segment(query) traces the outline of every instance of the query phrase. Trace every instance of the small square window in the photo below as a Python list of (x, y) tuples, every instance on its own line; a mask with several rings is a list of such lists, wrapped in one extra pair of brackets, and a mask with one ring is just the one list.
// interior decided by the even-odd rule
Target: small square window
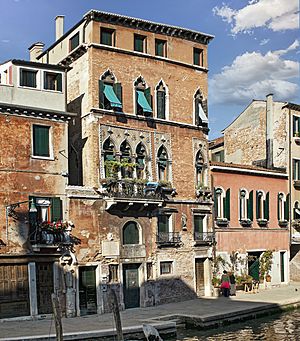
[(163, 261), (165, 262), (160, 262), (160, 273), (161, 275), (172, 274), (172, 270), (173, 262), (171, 261)]
[(155, 39), (155, 54), (156, 56), (167, 57), (167, 42), (164, 40)]
[(35, 88), (37, 87), (37, 71), (35, 70), (24, 69), (20, 69), (20, 86), (23, 86)]
[(139, 35), (135, 34), (134, 37), (134, 51), (141, 52), (147, 53), (146, 52), (146, 36)]
[(46, 157), (50, 157), (50, 145), (49, 141), (50, 133), (50, 127), (48, 126), (37, 125), (33, 125), (33, 155), (35, 156)]
[(100, 43), (104, 45), (112, 46), (116, 45), (114, 43), (114, 34), (115, 30), (106, 28), (101, 28), (100, 31)]
[(203, 66), (203, 51), (202, 49), (194, 48), (194, 65)]
[(48, 90), (61, 91), (62, 91), (62, 74), (60, 73), (44, 72), (44, 89)]
[(79, 47), (79, 32), (77, 33), (71, 38), (70, 37), (69, 44), (69, 49), (70, 51), (74, 50), (78, 45)]

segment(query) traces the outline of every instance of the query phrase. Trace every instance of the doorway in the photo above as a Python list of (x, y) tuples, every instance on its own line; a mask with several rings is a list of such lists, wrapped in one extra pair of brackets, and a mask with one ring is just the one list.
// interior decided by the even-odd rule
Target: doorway
[(123, 279), (124, 301), (125, 307), (126, 309), (140, 307), (140, 296), (139, 275), (139, 270), (140, 264), (125, 264), (127, 265), (123, 265)]
[(96, 281), (96, 272), (95, 274), (96, 266), (85, 266), (83, 267), (79, 267), (79, 301), (80, 315), (84, 315), (95, 314), (97, 313), (97, 304)]
[(285, 257), (285, 252), (280, 252), (280, 272), (281, 282), (285, 282), (285, 261), (284, 263)]
[(204, 266), (205, 258), (196, 258), (195, 261), (195, 269), (196, 287), (196, 292), (197, 296), (204, 296), (205, 294), (204, 274)]
[(259, 271), (260, 261), (259, 263), (260, 255), (263, 253), (261, 252), (248, 252), (248, 273), (254, 280), (259, 281)]
[(51, 295), (54, 291), (53, 278), (53, 263), (38, 262), (36, 265), (37, 288), (37, 294), (38, 314), (52, 314), (52, 306)]

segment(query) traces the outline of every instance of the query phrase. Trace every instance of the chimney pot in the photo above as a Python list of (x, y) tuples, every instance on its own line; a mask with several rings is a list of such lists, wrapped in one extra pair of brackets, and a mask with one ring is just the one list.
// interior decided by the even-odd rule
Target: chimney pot
[(61, 37), (63, 36), (64, 32), (64, 16), (62, 15), (58, 15), (55, 19), (55, 24), (56, 28), (55, 33), (56, 37), (56, 41)]
[(44, 45), (45, 44), (41, 42), (37, 42), (33, 44), (28, 48), (30, 56), (30, 61), (37, 61), (37, 57), (43, 52)]

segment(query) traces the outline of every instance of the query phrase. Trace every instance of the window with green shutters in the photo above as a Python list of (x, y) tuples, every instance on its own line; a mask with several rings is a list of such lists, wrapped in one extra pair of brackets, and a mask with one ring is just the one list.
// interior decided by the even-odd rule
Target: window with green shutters
[(293, 162), (293, 180), (297, 180), (296, 181), (300, 180), (300, 160), (297, 159), (293, 159), (292, 164)]
[(141, 52), (147, 53), (146, 46), (146, 36), (135, 34), (134, 35), (134, 51)]
[(139, 244), (139, 229), (136, 222), (130, 222), (126, 223), (123, 229), (123, 245), (132, 244)]
[(249, 192), (249, 196), (247, 200), (247, 218), (251, 221), (253, 221), (253, 190)]
[(166, 119), (166, 90), (162, 82), (160, 82), (156, 89), (156, 95), (157, 113), (157, 118), (164, 119)]
[(59, 91), (61, 92), (62, 90), (62, 75), (61, 73), (45, 72), (44, 73), (44, 89), (48, 90)]
[(204, 227), (204, 220), (205, 216), (201, 215), (194, 215), (194, 232), (197, 233), (203, 233)]
[(167, 42), (165, 40), (155, 39), (155, 54), (156, 56), (167, 57), (167, 51), (166, 46), (167, 48)]
[(37, 72), (36, 70), (24, 69), (20, 69), (20, 86), (35, 88), (37, 87)]
[(50, 127), (48, 126), (37, 125), (33, 125), (33, 156), (46, 157), (50, 157)]
[(115, 45), (114, 40), (115, 30), (107, 28), (101, 28), (100, 31), (100, 43), (104, 45), (113, 46)]
[(223, 198), (224, 210), (224, 218), (226, 218), (229, 222), (230, 220), (230, 188), (226, 190), (225, 198)]
[(169, 225), (170, 216), (168, 215), (161, 215), (159, 216), (158, 217), (158, 233), (168, 233), (169, 231), (170, 226)]
[(194, 48), (193, 53), (193, 61), (194, 65), (201, 66), (203, 66), (203, 51), (202, 49)]
[(72, 37), (70, 38), (69, 43), (69, 49), (70, 51), (74, 50), (78, 45), (79, 47), (79, 32), (77, 33)]
[(293, 136), (296, 137), (300, 137), (300, 117), (298, 116), (294, 116), (293, 114)]
[(49, 222), (53, 222), (62, 221), (63, 219), (63, 211), (62, 200), (58, 197), (36, 197), (32, 196), (28, 199), (33, 201), (38, 212), (34, 213), (30, 213), (31, 215), (31, 219), (29, 220), (33, 223), (36, 222), (40, 223), (45, 221)]
[(280, 222), (289, 221), (289, 204), (290, 196), (288, 193), (285, 197), (284, 193), (278, 193), (277, 200), (277, 213), (278, 221)]
[(99, 107), (103, 109), (112, 110), (116, 111), (117, 112), (122, 112), (122, 87), (120, 83), (115, 82), (115, 77), (108, 69), (108, 71), (104, 73), (99, 81)]

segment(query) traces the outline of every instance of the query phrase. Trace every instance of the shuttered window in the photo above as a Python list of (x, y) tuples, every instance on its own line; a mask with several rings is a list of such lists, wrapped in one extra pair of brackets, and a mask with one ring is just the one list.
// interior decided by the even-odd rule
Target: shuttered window
[(165, 57), (167, 56), (166, 51), (166, 41), (164, 40), (155, 39), (155, 55), (158, 56)]
[(46, 157), (50, 157), (49, 141), (50, 133), (50, 126), (33, 125), (33, 155), (36, 156)]
[(37, 87), (37, 71), (33, 70), (25, 69), (20, 69), (20, 86), (23, 86), (35, 88)]
[(229, 222), (230, 220), (230, 189), (228, 189), (227, 188), (226, 193), (224, 200), (224, 218), (226, 218)]
[(108, 84), (101, 80), (99, 80), (99, 107), (103, 109), (113, 110), (118, 111), (122, 111), (122, 87), (120, 83), (118, 83)]
[(146, 52), (146, 37), (141, 35), (134, 34), (134, 51), (141, 52)]
[(165, 101), (166, 95), (165, 91), (163, 88), (159, 87), (157, 90), (157, 118), (164, 119), (166, 118), (166, 112), (165, 108), (166, 104), (166, 99)]
[(100, 43), (104, 45), (112, 46), (116, 45), (114, 43), (114, 32), (116, 32), (112, 29), (105, 28), (101, 28), (100, 35)]
[(194, 65), (203, 66), (203, 51), (202, 49), (194, 48), (193, 53), (193, 59), (194, 57), (193, 61)]

